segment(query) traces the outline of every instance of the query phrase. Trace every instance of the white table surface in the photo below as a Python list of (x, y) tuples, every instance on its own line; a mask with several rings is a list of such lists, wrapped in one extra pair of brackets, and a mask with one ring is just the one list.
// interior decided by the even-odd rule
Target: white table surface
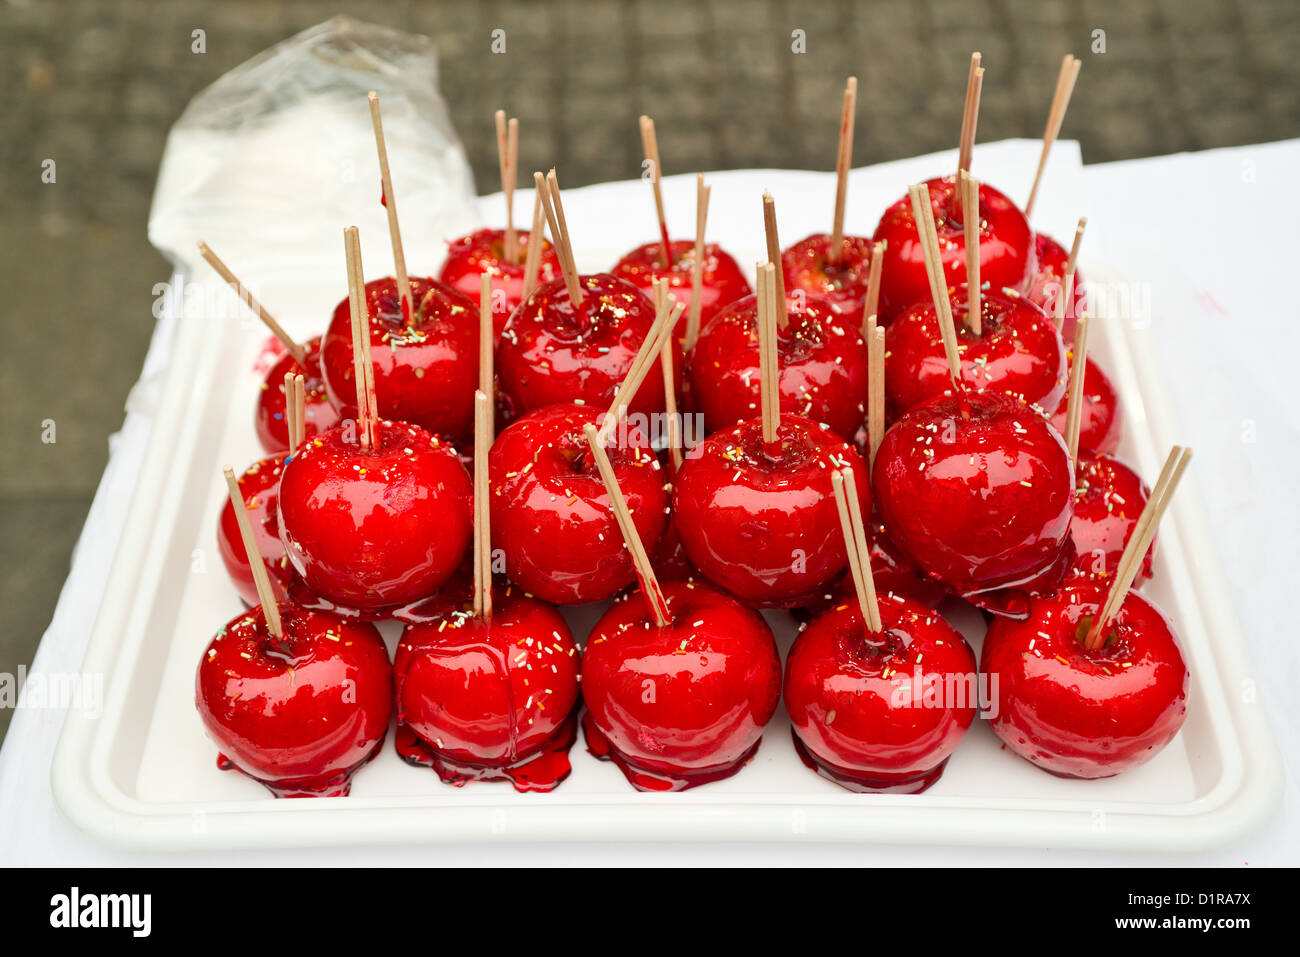
[[(1283, 806), (1268, 825), (1239, 844), (1197, 855), (1124, 855), (1030, 849), (810, 845), (546, 844), (167, 854), (125, 854), (94, 844), (65, 821), (52, 801), (48, 768), (64, 715), (55, 709), (18, 709), (0, 753), (0, 863), (14, 865), (317, 865), (444, 864), (837, 865), (1047, 864), (1257, 865), (1300, 863), (1300, 799), (1295, 780), (1300, 701), (1293, 688), (1300, 671), (1296, 624), (1286, 605), (1300, 562), (1298, 507), (1292, 489), (1300, 463), (1300, 387), (1292, 370), (1300, 350), (1300, 307), (1289, 291), (1300, 246), (1300, 192), (1295, 189), (1300, 140), (1083, 167), (1074, 143), (1061, 143), (1054, 154), (1035, 225), (1065, 240), (1078, 213), (1090, 216), (1084, 258), (1107, 263), (1151, 289), (1153, 330), (1184, 442), (1197, 452), (1188, 494), (1208, 504), (1210, 531), (1287, 771)], [(150, 430), (149, 408), (167, 360), (171, 329), (160, 324), (82, 534), (67, 583), (30, 671), (71, 672), (78, 670)], [(802, 209), (781, 204), (782, 189), (825, 183), (818, 174), (740, 171), (709, 175), (715, 189), (710, 234), (726, 245), (726, 195), (745, 191), (745, 205), (767, 184), (777, 196), (785, 243), (801, 236)], [(878, 192), (878, 168), (854, 171), (848, 218), (852, 231), (870, 230), (887, 196)], [(1024, 141), (979, 146), (975, 161), (1018, 176), (1037, 155)], [(667, 179), (670, 221), (693, 221), (693, 181)], [(950, 165), (944, 156), (895, 163), (897, 187)], [(600, 208), (612, 185), (574, 192), (573, 207)], [(480, 201), (489, 222), (498, 219), (499, 197)], [(568, 215), (581, 261), (581, 214)], [(649, 223), (642, 215), (626, 227), (649, 236)], [(526, 216), (532, 198), (521, 192), (518, 207)]]

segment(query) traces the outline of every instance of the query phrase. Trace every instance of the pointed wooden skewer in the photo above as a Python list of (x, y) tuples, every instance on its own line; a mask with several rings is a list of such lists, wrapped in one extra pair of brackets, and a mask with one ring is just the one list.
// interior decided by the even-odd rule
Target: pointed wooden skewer
[(239, 299), (246, 304), (281, 343), (300, 367), (305, 365), (306, 357), (304, 348), (292, 339), (278, 322), (252, 294), (247, 290), (233, 273), (205, 242), (201, 241), (197, 245), (201, 255), (233, 290)]
[(293, 435), (291, 453), (301, 446), (305, 440), (306, 436), (305, 403), (305, 377), (300, 373), (294, 376), (293, 389), (293, 405), (295, 412), (294, 422), (296, 427)]
[(368, 96), (379, 161), (383, 194), (387, 215), (395, 269), (395, 276), (404, 321), (408, 324), (413, 321), (414, 308), (412, 295), (401, 238), (384, 134), (378, 96), (374, 90)]
[(666, 294), (667, 280), (655, 280), (656, 289), (662, 284), (665, 292), (655, 298), (663, 303), (656, 312), (656, 316), (642, 343), (601, 424), (600, 430), (602, 442), (606, 442), (623, 417), (644, 381), (652, 365), (659, 357), (665, 345), (670, 343), (677, 322), (685, 308), (685, 304), (677, 302)]
[(777, 227), (774, 200), (770, 193), (765, 191), (763, 195), (764, 220), (768, 259), (774, 266), (778, 305), (777, 321), (781, 329), (785, 329), (788, 323), (788, 305), (784, 283), (781, 249)]
[(673, 263), (670, 236), (667, 226), (661, 184), (661, 167), (654, 122), (648, 115), (642, 115), (639, 120), (645, 160), (650, 164), (651, 181), (660, 234), (661, 248), (665, 268), (670, 268)]
[(690, 353), (694, 348), (700, 332), (702, 307), (702, 296), (706, 229), (708, 208), (711, 187), (706, 185), (702, 174), (697, 174), (697, 208), (694, 256), (692, 275), (692, 293), (686, 328), (686, 333), (684, 345), (686, 352)]
[(1068, 312), (1075, 311), (1074, 289), (1077, 266), (1077, 260), (1082, 239), (1087, 222), (1087, 217), (1081, 217), (1078, 222), (1072, 246), (1068, 256), (1063, 277), (1061, 290), (1057, 300), (1055, 312), (1056, 325), (1059, 330), (1062, 326)]
[(1072, 363), (1068, 386), (1065, 441), (1077, 474), (1084, 383), (1086, 379), (1087, 346), (1089, 321), (1086, 315), (1079, 317), (1076, 327), (1072, 353)]
[[(681, 428), (678, 416), (673, 350), (674, 336), (670, 333), (664, 340), (660, 350), (660, 362), (664, 386), (667, 447), (673, 475), (680, 469), (683, 461)], [(657, 316), (664, 311), (668, 294), (668, 281), (654, 283), (654, 288)]]
[(1157, 527), (1191, 458), (1191, 449), (1174, 446), (1133, 530), (1130, 535), (1120, 559), (1116, 574), (1103, 605), (1093, 622), (1084, 643), (1086, 649), (1097, 649), (1103, 645), (1110, 622), (1119, 612), (1154, 538)]
[(228, 465), (223, 469), (230, 498), (239, 528), (268, 631), (276, 638), (284, 637), (281, 619), (265, 562), (258, 551), (243, 495), (240, 491), (237, 479), (232, 469)]
[(496, 126), (498, 153), (502, 191), (504, 195), (507, 216), (504, 243), (504, 257), (509, 262), (514, 263), (518, 262), (518, 250), (517, 235), (513, 218), (513, 202), (517, 181), (518, 131), (518, 118), (511, 118), (507, 121), (504, 110), (497, 110), (494, 117)]
[(843, 96), (837, 157), (837, 186), (832, 229), (828, 258), (831, 263), (838, 263), (842, 257), (843, 230), (847, 193), (847, 178), (851, 166), (857, 91), (857, 77), (849, 76)]
[(534, 173), (535, 185), (540, 195), (570, 299), (575, 307), (580, 307), (583, 302), (583, 296), (561, 203), (558, 182), (553, 168), (545, 178), (539, 171)]
[(527, 299), (536, 287), (542, 246), (544, 242), (543, 221), (542, 190), (536, 189), (535, 194), (534, 206), (525, 259), (522, 293), (522, 298)]
[(286, 372), (284, 376), (283, 385), (285, 397), (285, 421), (290, 455), (298, 446), (298, 429), (296, 420), (297, 410), (295, 399), (295, 387), (294, 382), (295, 376), (293, 372)]
[(662, 628), (672, 622), (669, 609), (637, 530), (629, 508), (619, 486), (601, 439), (595, 426), (589, 423), (584, 426), (584, 432), (610, 499), (610, 505), (630, 554), (644, 593), (657, 625)]
[[(972, 160), (973, 146), (975, 140), (982, 84), (983, 69), (980, 65), (982, 57), (978, 51), (971, 54), (959, 149), (958, 176), (963, 170), (969, 172)], [(957, 199), (960, 205), (961, 197), (959, 193)]]
[(359, 442), (364, 450), (375, 447), (375, 423), (378, 416), (370, 344), (370, 325), (357, 227), (348, 227), (344, 229), (345, 250), (348, 266), (349, 302), (352, 324), (354, 368), (357, 393)]
[(1027, 218), (1031, 216), (1040, 184), (1051, 149), (1059, 134), (1081, 66), (1081, 61), (1067, 53), (1062, 61), (1043, 136), (1043, 144), (1033, 184), (1024, 211)]
[(779, 375), (777, 345), (776, 266), (770, 262), (757, 264), (757, 326), (760, 354), (760, 406), (763, 440), (769, 448), (777, 442), (780, 416)]
[(937, 235), (928, 188), (926, 184), (916, 184), (908, 189), (925, 259), (926, 270), (937, 315), (941, 338), (954, 391), (959, 391), (961, 379), (961, 364), (945, 274), (938, 245)]
[(492, 442), (492, 427), (493, 405), (491, 398), (479, 389), (475, 394), (473, 497), (473, 615), (490, 620), (492, 613), (492, 576), (491, 563), (489, 459)]
[(877, 451), (883, 438), (885, 427), (885, 329), (876, 325), (876, 318), (873, 314), (869, 319), (870, 326), (867, 340), (868, 352), (868, 405), (867, 424), (869, 444), (869, 464), (873, 467)]
[(982, 336), (982, 294), (980, 274), (980, 248), (979, 181), (964, 171), (959, 177), (959, 183), (962, 193), (963, 222), (968, 292), (968, 304), (966, 323), (971, 333), (977, 337)]
[(865, 626), (869, 634), (876, 635), (883, 631), (883, 627), (870, 559), (860, 502), (851, 469), (846, 467), (832, 472), (831, 478), (851, 573)]
[(878, 314), (878, 308), (883, 257), (886, 246), (884, 241), (873, 242), (870, 264), (867, 289), (864, 306), (864, 320), (863, 325), (864, 337), (867, 327), (866, 319), (870, 318), (874, 319)]
[(479, 390), (491, 397), (494, 392), (493, 386), (494, 374), (494, 332), (491, 275), (484, 271), (480, 278), (479, 367)]

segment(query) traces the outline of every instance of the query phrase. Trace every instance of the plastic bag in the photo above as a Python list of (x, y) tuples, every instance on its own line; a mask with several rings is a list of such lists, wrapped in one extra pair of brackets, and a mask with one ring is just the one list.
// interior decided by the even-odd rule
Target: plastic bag
[(437, 88), (437, 56), (432, 39), (337, 16), (288, 39), (227, 73), (193, 99), (169, 133), (150, 215), (149, 240), (184, 273), (205, 278), (210, 272), (197, 255), (196, 242), (206, 240), (254, 293), (277, 286), (284, 272), (317, 272), (339, 299), (346, 291), (342, 231), (346, 225), (359, 226), (367, 280), (392, 274), (393, 264), (367, 92), (378, 90), (406, 260), (411, 275), (433, 274), (445, 255), (445, 241), (476, 227), (479, 217), (470, 167)]

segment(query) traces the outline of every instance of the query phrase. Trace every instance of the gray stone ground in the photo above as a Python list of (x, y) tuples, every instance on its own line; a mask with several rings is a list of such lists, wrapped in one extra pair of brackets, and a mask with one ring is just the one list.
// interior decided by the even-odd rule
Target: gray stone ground
[[(635, 116), (652, 111), (673, 146), (669, 172), (736, 167), (825, 167), (833, 154), (835, 129), (826, 119), (849, 72), (861, 78), (856, 163), (885, 160), (953, 145), (969, 50), (981, 49), (987, 71), (979, 138), (1040, 134), (1058, 59), (1069, 50), (1083, 58), (1083, 70), (1064, 133), (1080, 139), (1091, 162), (1300, 136), (1300, 4), (1293, 0), (1041, 0), (880, 0), (871, 3), (716, 0), (565, 0), (561, 2), (318, 2), (0, 0), (0, 309), (4, 334), (0, 362), (0, 673), (29, 661), (52, 610), (130, 384), (136, 377), (151, 330), (152, 284), (167, 277), (166, 265), (145, 240), (145, 221), (164, 135), (191, 96), (227, 70), (282, 38), (338, 12), (433, 35), (442, 54), (442, 87), (482, 188), (490, 189), (497, 169), (489, 114), (502, 104), (524, 120), (523, 169), (559, 164), (570, 186), (628, 176), (639, 160)], [(39, 167), (45, 157), (58, 160), (57, 184), (41, 185)], [(507, 30), (508, 54), (488, 55), (490, 32)], [(57, 443), (40, 443), (41, 421), (57, 420)], [(791, 55), (790, 34), (806, 30), (807, 55)], [(191, 30), (206, 30), (207, 53), (191, 54)], [(1106, 53), (1090, 52), (1095, 29), (1105, 30)]]

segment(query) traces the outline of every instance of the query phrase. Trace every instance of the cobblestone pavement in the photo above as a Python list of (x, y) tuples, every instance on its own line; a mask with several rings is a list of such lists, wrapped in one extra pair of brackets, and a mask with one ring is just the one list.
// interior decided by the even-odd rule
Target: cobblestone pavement
[[(0, 85), (5, 104), (0, 130), (0, 284), (6, 348), (0, 350), (0, 673), (29, 660), (65, 577), (69, 556), (107, 455), (106, 436), (120, 424), (125, 393), (137, 374), (152, 326), (152, 286), (168, 272), (145, 238), (145, 221), (164, 136), (190, 97), (223, 73), (275, 42), (338, 12), (435, 36), (442, 59), (442, 88), (482, 189), (490, 189), (497, 169), (489, 114), (500, 105), (522, 118), (522, 168), (558, 164), (569, 186), (635, 175), (640, 157), (635, 116), (651, 111), (671, 152), (666, 172), (758, 166), (823, 168), (830, 165), (836, 131), (832, 120), (845, 75), (856, 72), (861, 82), (855, 163), (878, 161), (951, 146), (956, 137), (968, 53), (980, 49), (987, 71), (979, 131), (981, 140), (1040, 133), (1059, 58), (1072, 51), (1085, 61), (1063, 135), (1080, 139), (1087, 162), (1300, 136), (1300, 4), (1293, 0), (892, 0), (797, 3), (778, 0), (595, 0), (452, 2), (357, 0), (344, 4), (254, 1), (0, 0)], [(58, 184), (40, 184), (40, 161), (57, 157)], [(491, 30), (506, 29), (507, 54), (489, 54)], [(57, 444), (40, 443), (41, 421), (58, 422)], [(191, 30), (206, 30), (206, 53), (191, 53)], [(806, 35), (806, 54), (791, 53), (791, 33)], [(1096, 52), (1096, 30), (1104, 31), (1105, 53)]]

